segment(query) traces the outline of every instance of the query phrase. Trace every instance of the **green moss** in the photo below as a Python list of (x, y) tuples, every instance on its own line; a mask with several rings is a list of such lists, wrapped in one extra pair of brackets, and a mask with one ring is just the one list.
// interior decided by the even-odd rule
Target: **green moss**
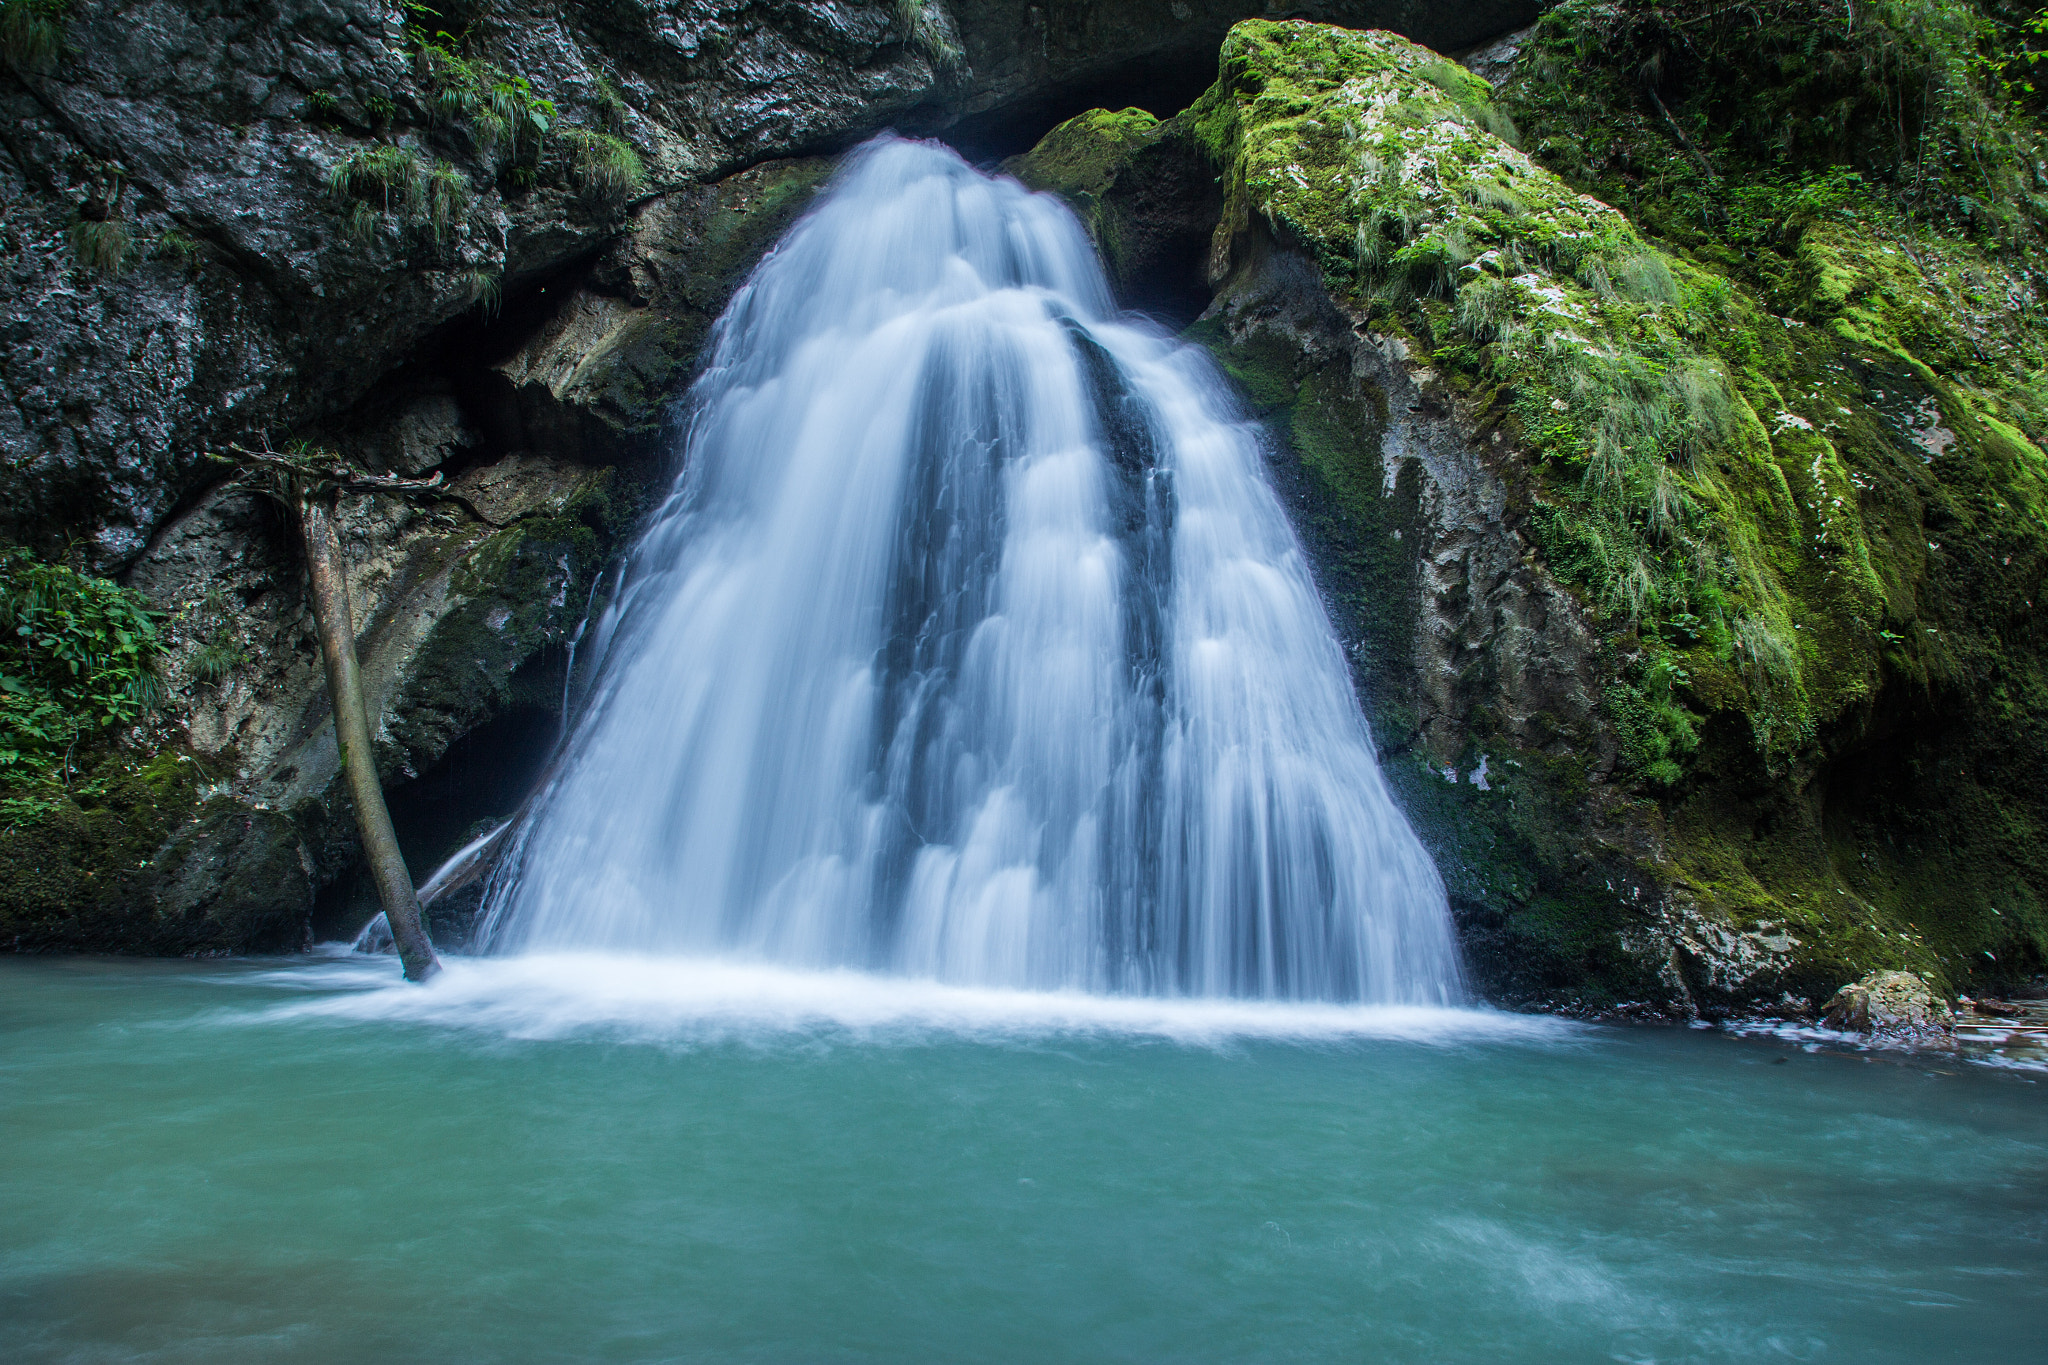
[(1142, 177), (1131, 175), (1139, 160), (1165, 143), (1178, 144), (1186, 132), (1181, 121), (1163, 123), (1143, 109), (1129, 108), (1121, 111), (1091, 110), (1054, 128), (1029, 152), (1005, 162), (1002, 169), (1034, 189), (1058, 193), (1069, 203), (1099, 248), (1112, 280), (1128, 285), (1138, 251), (1139, 232), (1131, 220), (1126, 200)]
[(83, 776), (52, 794), (35, 817), (0, 828), (0, 946), (15, 951), (72, 950), (190, 955), (296, 949), (303, 939), (312, 886), (298, 854), (299, 838), (290, 820), (279, 812), (252, 810), (226, 797), (206, 798), (205, 775), (196, 759), (165, 750), (143, 760), (120, 751), (104, 756)]
[(1711, 339), (1729, 334), (1730, 295), (1653, 250), (1621, 215), (1565, 185), (1508, 143), (1479, 78), (1455, 73), (1433, 54), (1386, 33), (1355, 33), (1312, 24), (1249, 21), (1234, 28), (1224, 48), (1219, 81), (1192, 115), (1208, 144), (1226, 154), (1232, 204), (1224, 228), (1258, 215), (1317, 259), (1332, 292), (1366, 314), (1392, 315), (1460, 388), (1495, 391), (1546, 466), (1529, 488), (1538, 538), (1559, 575), (1583, 587), (1595, 611), (1635, 625), (1654, 658), (1622, 675), (1616, 700), (1631, 716), (1653, 713), (1657, 721), (1627, 751), (1640, 769), (1667, 785), (1694, 721), (1657, 680), (1686, 671), (1668, 653), (1659, 620), (1713, 618), (1716, 638), (1731, 641), (1737, 617), (1770, 622), (1767, 579), (1743, 571), (1714, 529), (1716, 482), (1698, 459), (1744, 427), (1740, 401)]
[(1155, 137), (1161, 122), (1146, 110), (1131, 108), (1116, 112), (1094, 109), (1056, 126), (1027, 153), (1005, 164), (1005, 170), (1035, 189), (1054, 191), (1085, 204), (1100, 197), (1109, 187), (1133, 150)]
[[(1388, 766), (1444, 865), (1468, 939), (1518, 998), (1661, 996), (1627, 947), (1644, 904), (1696, 905), (1711, 920), (1784, 939), (1785, 988), (1817, 997), (1872, 966), (1909, 965), (1953, 986), (2036, 971), (2048, 956), (2039, 910), (2047, 809), (2021, 755), (2048, 751), (2039, 711), (2048, 646), (2034, 609), (2048, 564), (2048, 459), (2037, 444), (2048, 369), (2025, 222), (1918, 195), (1871, 156), (1832, 161), (1795, 129), (1799, 151), (1768, 172), (1739, 146), (1808, 79), (1793, 60), (1724, 85), (1688, 84), (1715, 108), (1647, 109), (1639, 50), (1580, 41), (1547, 77), (1580, 100), (1569, 127), (1519, 80), (1501, 97), (1394, 36), (1253, 20), (1232, 30), (1217, 85), (1182, 119), (1218, 161), (1230, 195), (1212, 259), (1224, 264), (1255, 223), (1312, 257), (1340, 307), (1406, 347), (1419, 381), (1455, 397), (1473, 427), (1508, 438), (1489, 462), (1507, 483), (1518, 525), (1596, 628), (1600, 709), (1628, 788), (1593, 810), (1530, 748), (1494, 748), (1500, 802), (1407, 760), (1398, 697), (1401, 648), (1360, 670)], [(1391, 490), (1373, 488), (1372, 421), (1311, 380), (1298, 340), (1275, 327), (1196, 328), (1293, 450), (1324, 504), (1296, 506), (1324, 565), (1383, 552)], [(1950, 138), (1988, 118), (2007, 149), (2031, 137), (1995, 109), (1936, 92), (1924, 136)], [(1638, 853), (1587, 852), (1588, 819), (1644, 830)], [(1545, 21), (1545, 33), (1631, 10), (1572, 2)], [(1397, 610), (1360, 636), (1398, 639), (1414, 625)], [(1465, 719), (1478, 746), (1495, 723), (1476, 702)], [(1518, 152), (1502, 104), (1529, 134), (1538, 156)], [(1374, 587), (1398, 600), (1398, 554)], [(1931, 171), (1911, 181), (1921, 191), (1964, 184)], [(1554, 746), (1584, 754), (1590, 736)]]

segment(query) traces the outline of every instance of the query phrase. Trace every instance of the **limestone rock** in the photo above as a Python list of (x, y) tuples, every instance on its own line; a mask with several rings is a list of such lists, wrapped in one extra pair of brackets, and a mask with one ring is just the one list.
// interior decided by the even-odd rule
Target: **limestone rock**
[(1822, 1017), (1827, 1026), (1840, 1031), (1868, 1035), (1875, 1041), (1915, 1044), (1945, 1043), (1952, 1035), (1952, 1015), (1946, 1003), (1917, 974), (1900, 971), (1878, 971), (1842, 987), (1826, 1004)]

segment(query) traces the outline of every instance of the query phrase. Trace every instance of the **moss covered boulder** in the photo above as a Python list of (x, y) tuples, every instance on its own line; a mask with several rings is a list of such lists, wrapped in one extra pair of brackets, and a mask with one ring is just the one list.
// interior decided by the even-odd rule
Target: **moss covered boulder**
[[(1195, 328), (1275, 431), (1277, 464), (1356, 668), (1387, 768), (1442, 865), (1478, 976), (1497, 999), (1599, 1011), (1812, 1011), (1842, 983), (1878, 967), (1911, 968), (1951, 993), (1984, 976), (2038, 972), (2048, 941), (2039, 835), (2048, 817), (2027, 756), (2042, 752), (2047, 646), (2035, 612), (2048, 544), (2048, 463), (2031, 437), (2028, 370), (2039, 348), (2031, 267), (1963, 225), (1814, 218), (1767, 279), (1736, 255), (1650, 232), (1523, 128), (1555, 113), (1390, 34), (1251, 20), (1226, 40), (1216, 85), (1188, 112), (1137, 134), (1115, 118), (1075, 119), (1039, 163), (1081, 168), (1063, 185), (1101, 235), (1100, 204), (1144, 147), (1198, 146), (1221, 180), (1224, 201), (1206, 259), (1215, 301)], [(1959, 299), (2013, 301), (1999, 320)], [(1683, 130), (1671, 130), (1666, 157), (1687, 159)], [(1569, 79), (1602, 62), (1582, 45)]]

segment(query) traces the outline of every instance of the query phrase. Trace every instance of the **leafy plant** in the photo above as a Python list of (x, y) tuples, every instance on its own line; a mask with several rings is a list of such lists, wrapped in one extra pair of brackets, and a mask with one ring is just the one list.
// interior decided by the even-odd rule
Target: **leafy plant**
[(108, 727), (135, 723), (162, 703), (162, 686), (154, 665), (160, 646), (158, 616), (136, 595), (112, 583), (41, 561), (18, 547), (0, 553), (0, 777), (21, 777)]
[(466, 128), (481, 149), (487, 153), (502, 145), (515, 161), (524, 149), (530, 161), (554, 125), (557, 114), (553, 102), (537, 95), (526, 78), (478, 58), (465, 57), (456, 50), (461, 38), (446, 32), (430, 34), (416, 26), (408, 31), (414, 43), (421, 76), (432, 90), (430, 108), (436, 117)]

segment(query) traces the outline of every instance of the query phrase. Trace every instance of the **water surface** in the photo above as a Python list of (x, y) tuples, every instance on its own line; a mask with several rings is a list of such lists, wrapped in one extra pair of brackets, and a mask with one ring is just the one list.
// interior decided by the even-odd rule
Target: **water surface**
[(2047, 1325), (2048, 1139), (2040, 1087), (2023, 1077), (1666, 1030), (1618, 1030), (1502, 1015), (973, 991), (856, 976), (587, 957), (452, 963), (442, 983), (398, 988), (389, 962), (0, 961), (0, 1357), (12, 1361), (1387, 1361), (2013, 1361), (2034, 1358)]

